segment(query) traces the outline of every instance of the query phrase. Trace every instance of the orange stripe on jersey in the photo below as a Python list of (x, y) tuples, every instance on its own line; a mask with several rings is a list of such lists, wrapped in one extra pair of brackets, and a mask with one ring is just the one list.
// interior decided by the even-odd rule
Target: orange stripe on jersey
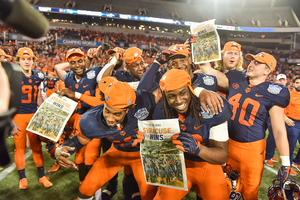
[(285, 113), (287, 117), (297, 120), (300, 120), (300, 111), (299, 113), (300, 107), (300, 94), (298, 93), (294, 90), (292, 90), (290, 94), (290, 101), (289, 105), (285, 108)]

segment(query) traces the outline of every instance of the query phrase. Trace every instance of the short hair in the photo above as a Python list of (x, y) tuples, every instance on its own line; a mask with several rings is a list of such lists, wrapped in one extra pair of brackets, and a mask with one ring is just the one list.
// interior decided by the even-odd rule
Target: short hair
[(295, 81), (299, 79), (300, 79), (300, 75), (298, 75), (293, 78), (293, 83), (297, 82)]

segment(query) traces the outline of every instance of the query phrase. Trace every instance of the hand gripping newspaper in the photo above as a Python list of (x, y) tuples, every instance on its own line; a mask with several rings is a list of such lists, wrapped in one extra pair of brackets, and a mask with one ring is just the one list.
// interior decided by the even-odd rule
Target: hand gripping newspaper
[(67, 122), (75, 110), (78, 103), (65, 96), (60, 96), (54, 93), (48, 97), (38, 109), (34, 116), (33, 116), (26, 129), (27, 130), (56, 142), (58, 141), (60, 136), (63, 132), (65, 126)]
[(197, 64), (215, 61), (221, 59), (220, 41), (218, 33), (215, 27), (215, 19), (211, 20), (200, 23), (193, 25), (190, 27), (191, 31), (191, 35), (192, 33), (196, 39), (196, 42), (192, 43), (192, 58), (194, 63)]
[(185, 162), (184, 156), (183, 152), (175, 147), (176, 145), (172, 143), (171, 136), (180, 132), (179, 123), (177, 117), (176, 119), (148, 120), (138, 121), (138, 126), (140, 131), (144, 132), (144, 139), (142, 143), (141, 142), (140, 152), (143, 165), (144, 173), (147, 184), (166, 187), (183, 190), (187, 191), (187, 180)]

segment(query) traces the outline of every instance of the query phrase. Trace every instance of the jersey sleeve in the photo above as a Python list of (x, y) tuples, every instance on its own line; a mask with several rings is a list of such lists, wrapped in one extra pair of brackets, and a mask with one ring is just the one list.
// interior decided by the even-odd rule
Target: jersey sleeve
[(139, 90), (137, 91), (136, 92), (136, 105), (133, 110), (134, 110), (134, 115), (138, 120), (142, 120), (149, 119), (151, 118), (155, 105), (155, 99), (153, 94), (147, 91), (143, 91)]
[(233, 81), (236, 82), (240, 80), (244, 80), (248, 78), (247, 77), (245, 73), (246, 73), (245, 71), (241, 71), (234, 69), (235, 70), (231, 70), (226, 73), (225, 74), (229, 80), (229, 82)]
[(192, 85), (194, 85), (198, 87), (202, 87), (208, 90), (215, 91), (215, 93), (218, 89), (218, 85), (217, 80), (215, 76), (201, 73), (195, 73), (193, 78), (192, 79)]
[(272, 102), (270, 106), (270, 108), (276, 105), (284, 108), (287, 107), (290, 101), (290, 95), (289, 91), (287, 87), (277, 83), (269, 82), (268, 83), (270, 84), (268, 84), (266, 89), (265, 92), (268, 99), (268, 101)]
[(134, 77), (131, 74), (131, 73), (125, 70), (117, 70), (114, 74), (114, 75), (117, 79), (118, 81), (127, 82), (131, 82), (136, 81)]
[(90, 109), (82, 115), (79, 124), (80, 130), (83, 135), (89, 138), (104, 138), (107, 136), (103, 135), (106, 132), (102, 130), (100, 126), (101, 122), (98, 121), (101, 120), (101, 111), (103, 107), (103, 105), (99, 105)]

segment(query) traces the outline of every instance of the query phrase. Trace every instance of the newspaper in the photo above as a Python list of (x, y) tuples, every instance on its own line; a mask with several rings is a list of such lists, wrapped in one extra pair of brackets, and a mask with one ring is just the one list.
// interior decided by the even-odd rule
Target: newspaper
[(218, 33), (216, 30), (215, 25), (215, 19), (207, 21), (197, 24), (191, 26), (191, 34), (194, 34), (196, 41), (195, 43), (192, 43), (192, 54), (193, 62), (196, 64), (220, 60), (221, 58), (220, 41)]
[(144, 132), (144, 139), (141, 145), (140, 150), (143, 166), (144, 173), (147, 184), (166, 187), (183, 190), (187, 191), (187, 180), (185, 163), (183, 151), (178, 150), (172, 142), (171, 136), (180, 132), (179, 124), (178, 119), (166, 119), (164, 120), (150, 120), (138, 121), (138, 126), (140, 131)]
[(72, 100), (67, 97), (60, 97), (55, 93), (54, 93), (48, 97), (39, 108), (29, 123), (26, 129), (27, 130), (56, 142), (58, 141), (60, 136), (63, 132), (65, 126), (67, 122), (73, 113), (78, 103)]

